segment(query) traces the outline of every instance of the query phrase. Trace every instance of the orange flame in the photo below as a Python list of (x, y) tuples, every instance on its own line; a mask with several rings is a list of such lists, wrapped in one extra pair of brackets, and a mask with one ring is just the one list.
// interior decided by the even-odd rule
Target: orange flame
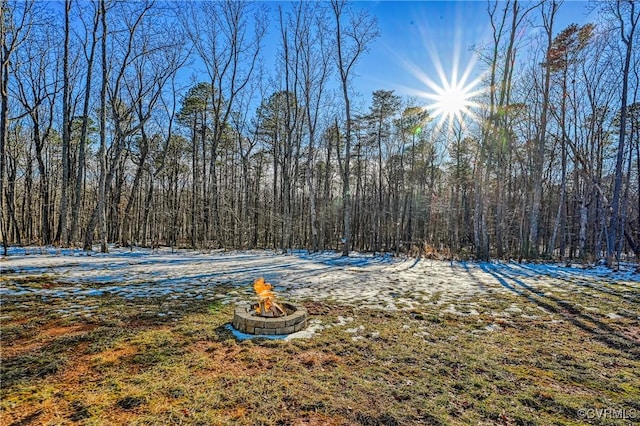
[(275, 317), (286, 313), (274, 300), (275, 296), (272, 290), (272, 285), (265, 282), (264, 278), (260, 277), (254, 281), (253, 287), (257, 294), (258, 298), (258, 306), (256, 310), (259, 315), (265, 316), (269, 313)]

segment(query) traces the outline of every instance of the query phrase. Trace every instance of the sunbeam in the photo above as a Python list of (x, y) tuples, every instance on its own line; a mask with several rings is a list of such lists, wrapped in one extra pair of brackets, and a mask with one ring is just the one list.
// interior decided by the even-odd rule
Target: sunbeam
[[(450, 130), (456, 121), (464, 127), (469, 120), (478, 121), (479, 96), (484, 92), (480, 86), (482, 76), (471, 77), (475, 70), (476, 58), (474, 54), (461, 71), (460, 63), (461, 57), (461, 28), (456, 28), (453, 47), (450, 53), (450, 67), (446, 71), (440, 56), (430, 40), (434, 39), (427, 34), (423, 34), (423, 38), (426, 42), (425, 49), (437, 77), (429, 75), (415, 63), (404, 61), (404, 66), (420, 83), (422, 87), (404, 88), (414, 95), (427, 101), (423, 108), (429, 111), (430, 116), (436, 120), (436, 131), (440, 130), (447, 123)], [(422, 32), (429, 31), (425, 27)]]

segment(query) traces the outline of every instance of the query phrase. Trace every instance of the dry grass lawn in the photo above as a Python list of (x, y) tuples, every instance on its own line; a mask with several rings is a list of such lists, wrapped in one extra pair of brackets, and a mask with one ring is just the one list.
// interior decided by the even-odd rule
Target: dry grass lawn
[[(310, 339), (237, 341), (225, 326), (231, 320), (233, 307), (207, 299), (172, 305), (171, 299), (126, 299), (108, 295), (84, 298), (73, 302), (94, 307), (85, 315), (65, 315), (61, 300), (33, 295), (11, 296), (2, 301), (2, 341), (0, 425), (72, 424), (95, 425), (446, 425), (529, 425), (630, 424), (640, 420), (640, 351), (638, 298), (612, 285), (610, 293), (581, 291), (560, 300), (533, 294), (502, 293), (469, 301), (478, 314), (467, 315), (445, 312), (434, 301), (424, 302), (419, 309), (388, 311), (367, 309), (324, 301), (304, 301), (313, 319), (325, 327)], [(536, 310), (538, 315), (495, 316), (515, 304)], [(595, 417), (596, 408), (624, 409), (625, 416), (636, 415), (635, 420), (614, 415)], [(601, 312), (623, 312), (616, 319), (583, 308), (597, 303)], [(53, 286), (61, 284), (33, 278), (33, 286)]]

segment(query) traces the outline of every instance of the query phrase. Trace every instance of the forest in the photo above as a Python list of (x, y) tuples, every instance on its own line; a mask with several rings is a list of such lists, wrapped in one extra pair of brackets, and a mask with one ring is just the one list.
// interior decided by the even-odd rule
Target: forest
[[(591, 23), (561, 27), (556, 22), (562, 1), (488, 1), (485, 10), (491, 25), (491, 41), (474, 46), (483, 71), (472, 113), (440, 122), (421, 100), (383, 89), (359, 95), (353, 87), (365, 70), (357, 67), (376, 39), (384, 36), (364, 3), (337, 0), (286, 4), (232, 1), (170, 2), (108, 0), (52, 2), (2, 0), (0, 26), (0, 229), (4, 251), (11, 245), (51, 245), (108, 251), (108, 245), (210, 249), (295, 249), (379, 252), (461, 259), (502, 259), (604, 261), (610, 266), (640, 258), (640, 34), (640, 4), (630, 0), (593, 3), (598, 19)], [(277, 34), (276, 56), (266, 53), (267, 32)]]

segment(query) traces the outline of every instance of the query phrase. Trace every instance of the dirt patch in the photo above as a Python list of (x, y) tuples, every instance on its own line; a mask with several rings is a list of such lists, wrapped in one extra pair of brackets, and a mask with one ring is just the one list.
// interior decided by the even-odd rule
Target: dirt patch
[(137, 352), (136, 348), (132, 346), (126, 346), (113, 349), (106, 350), (99, 353), (100, 354), (93, 355), (89, 358), (90, 362), (95, 365), (114, 365), (131, 356)]
[(295, 358), (297, 362), (308, 368), (314, 368), (335, 367), (341, 361), (340, 357), (334, 354), (317, 351), (309, 351), (298, 354)]
[(622, 332), (624, 336), (640, 345), (640, 326), (629, 326), (624, 328)]
[(65, 326), (54, 323), (44, 326), (35, 337), (31, 338), (19, 339), (14, 341), (3, 343), (2, 350), (3, 358), (10, 358), (23, 355), (30, 352), (41, 350), (43, 346), (49, 344), (58, 338), (72, 338), (77, 337), (94, 330), (97, 326), (90, 324), (80, 324)]
[(267, 348), (256, 345), (248, 344), (236, 344), (230, 345), (197, 343), (192, 347), (194, 351), (207, 360), (203, 366), (202, 373), (208, 375), (232, 375), (238, 377), (248, 377), (260, 374), (264, 374), (282, 361), (286, 354), (273, 348)]
[(333, 303), (322, 302), (314, 301), (309, 301), (303, 303), (309, 314), (309, 315), (321, 317), (334, 316), (339, 316), (352, 315), (354, 308), (350, 306), (341, 305)]
[(309, 413), (301, 417), (292, 421), (292, 426), (339, 426), (348, 425), (349, 423), (346, 418), (338, 417), (332, 417), (325, 415), (317, 413)]

